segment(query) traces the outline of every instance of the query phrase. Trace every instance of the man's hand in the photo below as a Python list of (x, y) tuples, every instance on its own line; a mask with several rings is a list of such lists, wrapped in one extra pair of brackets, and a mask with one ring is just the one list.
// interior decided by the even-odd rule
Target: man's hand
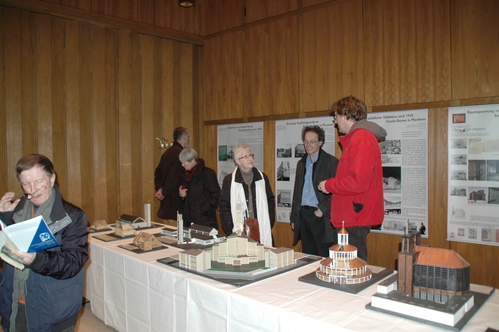
[(315, 216), (319, 218), (323, 217), (323, 215), (322, 211), (318, 208), (318, 209), (314, 211)]
[(6, 212), (13, 211), (18, 204), (19, 204), (20, 200), (19, 198), (14, 200), (15, 196), (15, 192), (8, 192), (1, 198), (0, 203), (0, 212)]
[(325, 194), (329, 194), (329, 193), (325, 188), (325, 184), (327, 180), (325, 180), (321, 182), (320, 183), (318, 187), (318, 190), (324, 193)]
[(155, 195), (155, 199), (156, 198), (159, 200), (163, 200), (164, 198), (164, 196), (162, 192), (162, 188), (158, 189), (158, 190)]

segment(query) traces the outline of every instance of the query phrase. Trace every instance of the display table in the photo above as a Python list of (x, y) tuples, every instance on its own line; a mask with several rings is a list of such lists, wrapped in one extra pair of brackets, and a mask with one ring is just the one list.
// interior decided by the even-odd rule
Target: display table
[[(315, 270), (318, 262), (239, 288), (155, 262), (161, 258), (176, 255), (180, 250), (174, 247), (146, 253), (138, 254), (117, 247), (121, 244), (130, 243), (131, 239), (103, 242), (89, 235), (90, 260), (86, 267), (86, 283), (85, 296), (91, 303), (92, 312), (106, 324), (120, 331), (287, 331), (444, 331), (439, 328), (410, 320), (365, 309), (376, 289), (375, 284), (356, 294), (351, 294), (298, 281), (298, 278)], [(488, 327), (499, 328), (499, 292), (496, 291), (462, 331), (485, 331)], [(158, 228), (149, 231), (157, 234)]]

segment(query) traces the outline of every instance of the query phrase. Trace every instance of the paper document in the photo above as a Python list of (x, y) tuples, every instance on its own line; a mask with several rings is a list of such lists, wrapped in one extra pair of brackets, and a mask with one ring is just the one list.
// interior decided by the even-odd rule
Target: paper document
[(7, 226), (0, 220), (0, 223), (2, 230), (9, 239), (13, 242), (17, 249), (23, 252), (37, 252), (59, 245), (47, 225), (42, 216), (38, 216), (31, 219), (18, 223)]

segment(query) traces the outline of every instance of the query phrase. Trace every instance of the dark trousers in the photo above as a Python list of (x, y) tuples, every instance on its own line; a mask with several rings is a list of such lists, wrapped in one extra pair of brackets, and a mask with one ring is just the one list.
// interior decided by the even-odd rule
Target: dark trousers
[(306, 208), (302, 207), (300, 210), (300, 227), (299, 231), (302, 244), (302, 252), (323, 257), (329, 257), (329, 249), (332, 245), (332, 243), (323, 243), (325, 228), (323, 218), (318, 218), (315, 214), (316, 208)]
[(367, 236), (370, 232), (371, 226), (358, 226), (352, 227), (345, 228), (349, 235), (348, 237), (350, 245), (357, 247), (357, 256), (367, 262), (368, 253), (367, 250)]

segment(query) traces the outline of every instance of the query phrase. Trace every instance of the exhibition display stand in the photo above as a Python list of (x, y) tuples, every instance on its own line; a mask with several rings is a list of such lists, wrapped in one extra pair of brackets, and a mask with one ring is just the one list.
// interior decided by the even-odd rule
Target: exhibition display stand
[[(106, 324), (122, 332), (133, 331), (330, 331), (443, 331), (438, 327), (392, 315), (365, 309), (376, 289), (376, 284), (354, 294), (299, 281), (299, 278), (312, 272), (317, 268), (317, 262), (241, 287), (237, 287), (159, 263), (158, 259), (177, 255), (180, 249), (170, 246), (166, 249), (138, 254), (118, 247), (132, 241), (125, 239), (109, 242), (100, 241), (89, 235), (90, 259), (86, 267), (85, 297), (90, 301), (92, 312)], [(499, 292), (496, 291), (463, 329), (464, 332), (479, 331), (499, 327)], [(157, 233), (153, 228), (150, 232)]]

